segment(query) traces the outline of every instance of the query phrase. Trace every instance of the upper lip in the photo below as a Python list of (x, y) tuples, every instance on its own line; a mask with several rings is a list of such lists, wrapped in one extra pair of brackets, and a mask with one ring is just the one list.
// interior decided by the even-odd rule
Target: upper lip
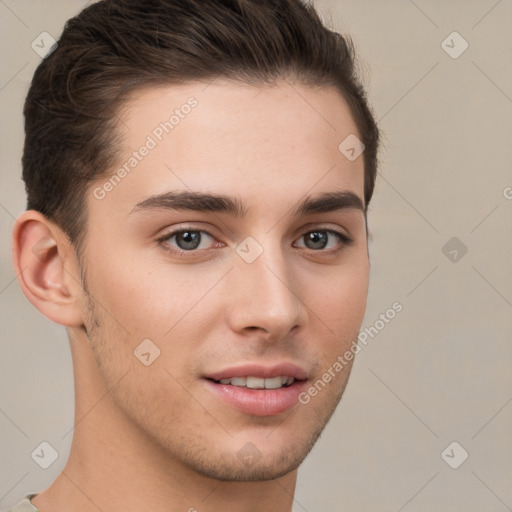
[(235, 377), (245, 377), (252, 376), (260, 378), (271, 378), (281, 376), (286, 376), (295, 378), (297, 380), (303, 380), (307, 379), (307, 371), (296, 364), (286, 362), (270, 366), (253, 363), (249, 363), (226, 368), (209, 374), (205, 376), (206, 378), (218, 381), (224, 379)]

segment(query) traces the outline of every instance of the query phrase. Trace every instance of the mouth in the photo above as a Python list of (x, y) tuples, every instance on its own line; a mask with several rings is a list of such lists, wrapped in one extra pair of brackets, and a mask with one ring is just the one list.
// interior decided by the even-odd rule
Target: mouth
[(214, 382), (220, 384), (259, 390), (264, 389), (279, 389), (291, 386), (295, 382), (295, 378), (291, 376), (280, 376), (269, 378), (264, 378), (253, 376), (249, 376), (245, 377), (240, 377), (224, 378)]
[(224, 404), (233, 407), (242, 413), (257, 416), (277, 416), (297, 405), (299, 395), (306, 385), (307, 379), (307, 372), (298, 366), (291, 364), (281, 364), (271, 367), (256, 365), (245, 365), (225, 370), (206, 376), (204, 381), (209, 391)]

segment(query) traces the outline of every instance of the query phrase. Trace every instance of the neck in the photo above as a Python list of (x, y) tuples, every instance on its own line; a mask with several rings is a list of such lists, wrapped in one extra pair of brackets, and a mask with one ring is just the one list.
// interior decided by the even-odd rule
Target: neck
[(74, 435), (69, 457), (65, 467), (53, 484), (31, 501), (42, 512), (66, 512), (72, 503), (74, 512), (120, 511), (131, 512), (147, 510), (154, 512), (219, 512), (258, 512), (262, 511), (291, 512), (297, 476), (297, 469), (275, 480), (259, 482), (244, 482), (220, 481), (200, 474), (176, 460), (120, 411), (103, 383), (95, 364), (92, 352), (84, 342), (75, 337), (72, 342), (75, 383), (75, 426), (67, 435)]

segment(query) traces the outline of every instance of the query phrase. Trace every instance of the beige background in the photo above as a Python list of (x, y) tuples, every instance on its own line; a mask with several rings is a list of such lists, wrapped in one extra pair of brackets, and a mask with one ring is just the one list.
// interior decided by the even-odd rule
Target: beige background
[[(359, 354), (345, 396), (326, 431), (300, 471), (294, 512), (387, 511), (512, 511), (512, 268), (512, 199), (512, 152), (512, 3), (506, 0), (406, 1), (317, 0), (316, 4), (337, 30), (352, 34), (357, 45), (366, 82), (386, 141), (370, 216), (372, 272), (369, 305), (362, 328), (370, 327), (397, 300), (404, 308)], [(9, 241), (13, 220), (24, 208), (24, 192), (20, 176), (22, 141), (22, 104), (33, 72), (40, 59), (30, 44), (43, 30), (58, 38), (64, 22), (87, 3), (82, 0), (22, 1), (0, 0), (0, 104), (2, 113), (0, 219), (0, 317), (1, 321), (0, 398), (0, 509), (8, 508), (28, 491), (38, 492), (51, 483), (64, 465), (69, 451), (73, 422), (73, 388), (71, 359), (65, 332), (41, 316), (21, 294), (11, 267)], [(44, 440), (60, 453), (55, 463), (45, 471), (32, 460), (31, 452)], [(454, 60), (440, 44), (455, 30), (469, 43), (468, 49)], [(453, 440), (460, 444), (445, 459), (455, 466), (465, 449), (470, 457), (457, 469), (452, 469), (440, 455)], [(452, 53), (460, 50), (462, 41), (451, 35), (447, 42)], [(457, 245), (441, 250), (453, 236)], [(461, 242), (469, 249), (462, 257)]]

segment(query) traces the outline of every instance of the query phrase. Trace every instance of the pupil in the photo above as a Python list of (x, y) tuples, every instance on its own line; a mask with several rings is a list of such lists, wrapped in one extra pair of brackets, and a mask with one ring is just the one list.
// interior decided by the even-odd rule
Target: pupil
[(327, 244), (327, 234), (324, 232), (310, 232), (306, 237), (306, 247), (313, 249), (323, 249)]
[(179, 247), (184, 250), (191, 250), (196, 249), (199, 245), (201, 241), (201, 236), (199, 232), (194, 232), (184, 231), (176, 235), (177, 240), (176, 240)]

